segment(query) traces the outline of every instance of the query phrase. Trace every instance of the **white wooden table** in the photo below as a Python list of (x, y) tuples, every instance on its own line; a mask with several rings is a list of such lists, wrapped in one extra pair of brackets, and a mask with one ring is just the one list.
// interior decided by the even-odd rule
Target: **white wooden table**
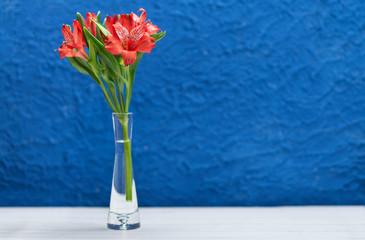
[(138, 230), (122, 231), (110, 230), (106, 228), (107, 208), (0, 208), (0, 239), (132, 239), (157, 239), (161, 240), (168, 239), (241, 239), (300, 240), (304, 239), (319, 240), (326, 239), (330, 240), (345, 239), (365, 239), (365, 207), (286, 207), (264, 208), (140, 208), (141, 226)]

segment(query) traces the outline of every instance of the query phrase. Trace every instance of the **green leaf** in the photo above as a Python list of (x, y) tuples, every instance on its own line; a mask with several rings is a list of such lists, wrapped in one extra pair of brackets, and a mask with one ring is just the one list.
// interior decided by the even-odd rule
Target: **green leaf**
[(94, 62), (96, 61), (96, 51), (95, 51), (93, 42), (90, 42), (89, 45), (89, 53), (91, 61)]
[(98, 61), (97, 57), (96, 56), (96, 50), (94, 45), (93, 42), (89, 42), (89, 53), (90, 57), (89, 64), (93, 66), (96, 73), (100, 73), (101, 71), (101, 65)]
[(96, 38), (84, 27), (83, 32), (84, 30), (84, 32), (92, 43), (93, 43), (95, 47), (98, 51), (98, 56), (103, 59), (106, 64), (115, 75), (120, 76), (121, 74), (120, 66), (116, 58), (111, 53), (106, 50), (102, 42), (101, 42)]
[(96, 16), (97, 23), (98, 22), (100, 22), (100, 12), (99, 10)]
[(90, 75), (95, 81), (99, 86), (101, 83), (99, 77), (95, 75), (94, 71), (93, 71), (88, 62), (80, 58), (74, 57), (68, 57), (68, 59), (72, 66), (81, 73)]
[(81, 73), (85, 74), (89, 74), (89, 72), (91, 69), (88, 64), (88, 62), (84, 60), (77, 57), (69, 57), (67, 58), (73, 67)]
[(79, 23), (81, 24), (82, 28), (85, 26), (84, 19), (82, 15), (78, 12), (77, 13), (77, 18), (76, 18)]
[[(97, 52), (97, 50), (93, 41), (90, 40), (89, 45), (89, 49), (90, 59), (89, 63), (93, 65), (94, 69), (101, 75), (103, 79), (112, 79), (113, 82), (116, 79), (116, 75), (114, 71), (105, 63), (104, 58), (100, 58), (100, 64), (96, 56)], [(96, 25), (97, 29), (99, 28)]]
[(103, 25), (96, 21), (97, 20), (92, 19), (92, 21), (96, 23), (96, 24), (104, 35), (107, 36), (113, 35), (103, 26)]
[[(103, 40), (102, 35), (101, 37), (100, 29), (97, 25), (96, 23), (96, 31), (97, 39), (102, 42)], [(96, 19), (97, 22), (100, 22), (100, 10), (97, 14)]]
[(165, 30), (164, 32), (156, 33), (157, 34), (152, 34), (151, 37), (152, 37), (156, 40), (154, 41), (156, 42), (160, 40), (165, 36), (166, 32)]

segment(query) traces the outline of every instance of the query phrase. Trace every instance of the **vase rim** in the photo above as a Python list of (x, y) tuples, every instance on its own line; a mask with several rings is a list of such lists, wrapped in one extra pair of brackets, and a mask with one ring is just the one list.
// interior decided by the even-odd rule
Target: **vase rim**
[(119, 113), (114, 112), (111, 114), (116, 115), (122, 115), (120, 114), (125, 115), (132, 115), (133, 113), (132, 112), (124, 113), (125, 112)]

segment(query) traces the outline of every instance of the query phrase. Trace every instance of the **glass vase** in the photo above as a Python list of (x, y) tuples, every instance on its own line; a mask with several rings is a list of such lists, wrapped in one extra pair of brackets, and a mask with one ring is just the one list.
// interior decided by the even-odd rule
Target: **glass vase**
[(113, 176), (111, 193), (109, 214), (108, 215), (108, 228), (118, 230), (125, 230), (134, 229), (140, 227), (140, 224), (138, 208), (138, 204), (135, 185), (133, 174), (131, 148), (133, 118), (132, 113), (113, 113), (112, 117), (115, 140), (115, 158)]

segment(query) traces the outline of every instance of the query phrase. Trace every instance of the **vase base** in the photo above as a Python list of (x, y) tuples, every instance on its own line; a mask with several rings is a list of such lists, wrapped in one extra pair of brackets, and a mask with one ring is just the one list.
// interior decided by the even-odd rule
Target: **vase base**
[(116, 230), (129, 230), (136, 229), (140, 227), (140, 223), (130, 224), (120, 224), (122, 225), (109, 224), (108, 222), (107, 226), (109, 229)]
[(140, 227), (139, 215), (138, 208), (137, 210), (131, 213), (125, 214), (117, 213), (113, 211), (109, 211), (107, 228), (111, 229), (116, 230), (128, 230), (135, 229)]

